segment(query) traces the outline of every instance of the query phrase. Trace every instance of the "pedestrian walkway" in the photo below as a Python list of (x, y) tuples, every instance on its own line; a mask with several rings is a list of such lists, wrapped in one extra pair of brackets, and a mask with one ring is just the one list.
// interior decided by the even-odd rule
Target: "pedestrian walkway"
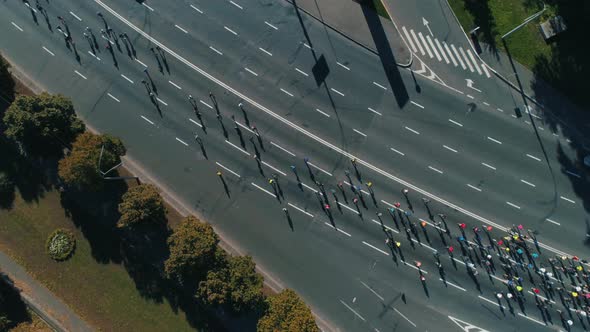
[(418, 32), (416, 33), (413, 29), (409, 29), (402, 25), (403, 36), (414, 53), (424, 56), (428, 56), (431, 60), (435, 58), (439, 62), (457, 67), (461, 67), (463, 71), (468, 71), (475, 74), (483, 76), (484, 75), (488, 78), (492, 77), (489, 70), (485, 64), (474, 54), (470, 48), (465, 49), (461, 46), (456, 46), (453, 44), (448, 44), (444, 41), (439, 41), (436, 37), (432, 36), (427, 33)]

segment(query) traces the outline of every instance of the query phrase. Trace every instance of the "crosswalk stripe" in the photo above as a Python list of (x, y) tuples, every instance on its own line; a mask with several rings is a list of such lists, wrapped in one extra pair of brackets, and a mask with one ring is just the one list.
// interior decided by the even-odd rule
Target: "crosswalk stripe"
[(422, 55), (424, 56), (425, 54), (424, 50), (415, 33), (413, 29), (411, 29), (410, 32), (412, 35)]
[(430, 37), (430, 36), (427, 35), (426, 37), (430, 46), (432, 49), (437, 58), (438, 61), (441, 61), (441, 58), (439, 54)]
[(420, 31), (418, 34), (418, 37), (419, 35), (421, 42), (422, 40), (423, 45), (427, 51), (430, 58), (432, 58), (434, 57), (428, 46), (426, 41), (425, 41), (424, 37)]
[(452, 61), (455, 67), (458, 65), (451, 51), (446, 43), (446, 42), (443, 41), (443, 43), (444, 47)]
[(456, 49), (454, 45), (452, 44), (451, 43), (451, 47), (454, 53), (461, 65), (464, 70), (466, 69), (466, 67), (462, 59)]
[(467, 49), (467, 52), (471, 60), (472, 60), (479, 75), (483, 74), (482, 73), (481, 69), (479, 67), (478, 63), (474, 57), (473, 52), (472, 54), (471, 50)]
[(438, 39), (435, 38), (434, 40), (441, 54), (445, 60), (445, 61), (448, 65), (450, 63), (447, 56), (446, 55), (441, 45), (438, 40)]
[(463, 49), (462, 48), (461, 46), (459, 49), (459, 50), (461, 54), (465, 60), (471, 72), (474, 72), (473, 66), (472, 66), (465, 53)]
[(492, 77), (491, 76), (487, 68), (487, 65), (485, 63), (481, 63), (482, 68), (488, 78)]
[(405, 26), (402, 26), (402, 29), (414, 53), (418, 52), (418, 50), (414, 44), (412, 40), (412, 39), (407, 31)]

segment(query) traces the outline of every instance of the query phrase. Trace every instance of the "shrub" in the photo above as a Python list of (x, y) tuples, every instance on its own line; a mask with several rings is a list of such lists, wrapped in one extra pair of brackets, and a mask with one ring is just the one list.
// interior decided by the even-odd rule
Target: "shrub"
[(51, 233), (47, 240), (46, 247), (47, 252), (49, 256), (53, 259), (57, 261), (62, 261), (68, 259), (73, 253), (75, 249), (76, 241), (73, 234), (68, 230), (60, 228)]
[(14, 188), (14, 184), (7, 174), (0, 172), (0, 196), (8, 195), (9, 194), (13, 192)]

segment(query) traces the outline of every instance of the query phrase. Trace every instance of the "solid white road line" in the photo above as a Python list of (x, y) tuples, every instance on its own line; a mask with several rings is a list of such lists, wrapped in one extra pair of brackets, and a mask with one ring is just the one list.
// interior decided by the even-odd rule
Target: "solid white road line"
[(379, 112), (375, 110), (370, 107), (368, 107), (368, 110), (378, 115), (382, 116), (383, 115)]
[(210, 49), (220, 55), (223, 55), (223, 53), (212, 46), (209, 46)]
[(314, 192), (315, 193), (319, 192), (318, 191), (312, 187), (302, 182), (301, 184), (308, 189)]
[(303, 71), (298, 68), (295, 68), (296, 71), (305, 76), (308, 77), (309, 75)]
[(295, 154), (286, 149), (271, 141), (270, 143), (274, 146), (285, 152), (294, 157), (296, 156)]
[(182, 88), (180, 86), (173, 82), (169, 80), (169, 83), (175, 87), (180, 90), (182, 90)]
[(153, 125), (154, 125), (154, 122), (153, 122), (144, 116), (142, 116), (140, 117), (149, 123)]
[(238, 36), (237, 32), (235, 32), (235, 31), (231, 29), (226, 26), (224, 26), (224, 29), (229, 32), (236, 36)]
[(369, 286), (362, 281), (359, 282), (364, 286), (364, 287), (368, 289), (382, 301), (386, 300), (385, 299)]
[(168, 106), (168, 104), (164, 101), (158, 97), (155, 98), (161, 103), (166, 106)]
[(424, 50), (413, 29), (411, 29), (410, 32), (412, 36), (422, 55), (423, 57), (426, 53), (425, 54)]
[(467, 94), (466, 96), (471, 99), (475, 99), (474, 98), (472, 95)]
[(263, 164), (268, 167), (284, 176), (286, 176), (286, 173), (285, 173), (281, 171), (275, 167), (264, 161), (262, 161), (262, 165)]
[(422, 109), (426, 108), (425, 107), (413, 101), (409, 101), (412, 102), (410, 103)]
[(275, 198), (276, 198), (276, 195), (265, 189), (252, 182), (251, 184), (255, 187), (264, 192)]
[(134, 60), (139, 63), (144, 67), (147, 68), (148, 66), (136, 58)]
[(505, 111), (499, 108), (497, 108), (495, 109), (501, 112), (503, 112)]
[(255, 76), (258, 76), (258, 74), (250, 69), (246, 67), (244, 67), (245, 70), (251, 74)]
[(277, 30), (279, 29), (275, 26), (266, 21), (264, 21), (264, 23), (275, 30)]
[(463, 60), (457, 51), (457, 50), (453, 44), (451, 44), (451, 48), (452, 48), (454, 54), (461, 65), (463, 69), (464, 71), (466, 68), (465, 64)]
[(475, 67), (479, 75), (483, 74), (482, 73), (481, 69), (479, 67), (478, 63), (474, 57), (473, 54), (470, 49), (467, 49), (466, 51), (470, 58), (472, 60)]
[(390, 227), (386, 225), (381, 223), (381, 222), (374, 219), (371, 219), (371, 221), (380, 226), (384, 227), (389, 230), (396, 233), (397, 234), (399, 234), (399, 230), (398, 232), (397, 230)]
[(438, 174), (443, 174), (443, 171), (437, 169), (431, 166), (428, 166), (428, 168), (434, 171), (440, 173)]
[(280, 88), (281, 91), (286, 94), (290, 96), (291, 97), (295, 96), (294, 95), (286, 90), (282, 88)]
[(420, 31), (418, 34), (418, 35), (420, 38), (424, 47), (428, 53), (429, 57), (432, 58), (434, 57), (428, 46), (426, 41), (425, 41), (424, 37)]
[(243, 10), (243, 7), (242, 6), (238, 4), (233, 1), (229, 0), (231, 1), (229, 2), (238, 8), (242, 10)]
[(461, 54), (465, 60), (465, 61), (471, 72), (474, 72), (473, 66), (472, 66), (465, 53), (462, 47), (459, 47), (459, 50)]
[(488, 164), (482, 162), (481, 164), (493, 170), (496, 170), (496, 168)]
[(522, 179), (520, 179), (521, 182), (528, 185), (532, 187), (536, 187), (536, 185), (534, 185), (534, 184)]
[(389, 253), (386, 252), (368, 243), (364, 241), (362, 241), (362, 243), (369, 247), (373, 248), (375, 250), (380, 252), (385, 255), (389, 256)]
[(455, 153), (458, 153), (458, 151), (452, 148), (445, 145), (443, 145), (444, 148)]
[(190, 5), (191, 9), (192, 8), (201, 14), (203, 14), (203, 11), (193, 5)]
[(146, 4), (145, 2), (142, 2), (143, 7), (144, 6), (151, 11), (154, 11), (154, 9)]
[(528, 154), (526, 154), (526, 156), (537, 161), (541, 161), (541, 159), (535, 156)]
[(406, 126), (405, 125), (405, 129), (419, 135), (420, 133), (417, 131), (413, 129)]
[(123, 74), (120, 74), (121, 76), (122, 77), (126, 80), (132, 84), (134, 84), (134, 81), (133, 81)]
[(343, 68), (349, 71), (350, 71), (350, 68), (343, 64), (337, 61), (336, 63)]
[(362, 132), (358, 130), (353, 128), (353, 131), (360, 135), (364, 137), (367, 137), (367, 135)]
[[(478, 295), (478, 299), (479, 298), (483, 300), (487, 301), (487, 302), (497, 306), (501, 306), (499, 304), (482, 296), (480, 295)], [(502, 307), (504, 308), (503, 304)]]
[(241, 176), (237, 173), (225, 166), (218, 162), (216, 162), (217, 165), (221, 167), (227, 171), (231, 173), (239, 178), (241, 178)]
[(213, 109), (213, 107), (207, 103), (202, 100), (199, 101), (206, 106), (211, 109)]
[(351, 211), (356, 214), (359, 214), (358, 211), (352, 208), (351, 208), (347, 205), (340, 202), (337, 202), (337, 204)]
[(90, 55), (99, 61), (101, 60), (100, 58), (91, 52), (89, 51), (87, 51), (89, 55)]
[(42, 48), (48, 53), (53, 56), (54, 56), (56, 55), (44, 46)]
[(321, 114), (327, 117), (330, 117), (330, 115), (316, 108), (315, 110)]
[(415, 323), (414, 323), (410, 320), (398, 310), (395, 308), (393, 308), (394, 310), (395, 311), (407, 321), (412, 325), (415, 327), (417, 327)]
[(182, 140), (177, 137), (176, 136), (176, 140), (186, 146), (188, 146), (188, 144)]
[(451, 63), (450, 62), (448, 59), (448, 58), (439, 41), (435, 38), (434, 40), (442, 56), (447, 64)]
[(71, 11), (69, 11), (70, 14), (79, 21), (81, 22), (82, 20), (81, 18)]
[(388, 89), (384, 86), (374, 81), (373, 80), (373, 84), (383, 89), (383, 90), (387, 90)]
[(559, 226), (561, 225), (560, 223), (548, 218), (546, 218), (547, 221)]
[(74, 72), (81, 77), (86, 80), (87, 80), (87, 77), (86, 77), (76, 70)]
[(446, 42), (443, 41), (443, 44), (444, 48), (449, 56), (451, 60), (451, 61), (456, 68), (458, 64), (457, 63), (454, 56), (446, 43)]
[(341, 92), (333, 88), (331, 88), (332, 91), (344, 97), (345, 95)]
[(560, 196), (561, 199), (571, 203), (574, 204), (575, 204), (575, 201), (571, 199), (567, 198), (563, 196)]
[(429, 35), (426, 35), (426, 38), (436, 57), (438, 61), (441, 61), (441, 58), (438, 52)]
[(405, 154), (395, 149), (390, 147), (391, 150), (401, 155), (401, 156), (405, 156)]
[(252, 129), (241, 123), (237, 121), (235, 121), (239, 126), (248, 131), (252, 134), (256, 134), (255, 133)]
[(270, 56), (273, 56), (271, 55), (273, 54), (268, 51), (260, 47), (259, 46), (259, 50), (265, 53)]
[(467, 186), (479, 192), (480, 192), (482, 191), (483, 190), (470, 184), (467, 184)]
[(512, 203), (508, 201), (506, 201), (506, 205), (507, 204), (517, 209), (521, 209), (521, 207)]
[(364, 321), (366, 321), (362, 316), (349, 306), (344, 302), (341, 300), (339, 301), (357, 316), (363, 320)]
[(348, 236), (349, 237), (350, 237), (352, 236), (348, 233), (340, 229), (335, 227), (329, 223), (327, 222), (325, 222), (325, 226), (326, 225), (332, 228), (333, 229), (338, 231)]
[(502, 144), (502, 142), (493, 138), (492, 138), (488, 136), (487, 139), (492, 141), (498, 144)]
[(107, 93), (108, 96), (114, 100), (118, 102), (119, 102), (121, 101), (112, 95), (113, 94)]
[(460, 123), (451, 119), (449, 119), (449, 123), (450, 122), (458, 126), (462, 127), (464, 126)]
[(486, 102), (484, 102), (482, 103), (486, 106), (490, 106), (490, 104)]
[(189, 121), (198, 126), (202, 128), (202, 125), (191, 118), (189, 118)]
[(518, 315), (532, 321), (544, 326), (546, 325), (546, 324), (538, 320), (531, 317), (525, 315), (519, 312)]
[(326, 175), (333, 176), (332, 174), (325, 170), (310, 162), (308, 162), (309, 165), (326, 174)]
[(314, 216), (314, 215), (294, 205), (295, 204), (288, 203), (288, 205), (305, 214), (308, 215), (308, 216), (313, 218)]
[(441, 278), (438, 279), (441, 281), (443, 281), (452, 286), (463, 291), (465, 291), (467, 290), (455, 284), (448, 281), (445, 281)]
[(238, 150), (247, 155), (249, 156), (252, 155), (248, 152), (239, 147), (227, 140), (225, 142)]
[(412, 39), (407, 31), (405, 26), (402, 26), (402, 29), (408, 42), (412, 49), (415, 54), (418, 51), (412, 40)]

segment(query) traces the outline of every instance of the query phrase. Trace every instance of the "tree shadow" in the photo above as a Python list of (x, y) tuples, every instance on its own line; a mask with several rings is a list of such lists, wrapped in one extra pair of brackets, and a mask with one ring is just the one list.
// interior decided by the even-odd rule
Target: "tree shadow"
[(0, 272), (0, 313), (6, 315), (10, 322), (6, 328), (10, 330), (23, 322), (31, 322), (31, 317), (27, 307), (22, 298), (18, 289), (14, 287), (14, 282), (6, 275)]
[[(464, 0), (464, 7), (473, 17), (474, 28), (479, 27), (478, 33), (480, 34), (481, 41), (485, 43), (489, 51), (490, 51), (496, 55), (498, 51), (495, 37), (498, 35), (495, 21), (487, 0)], [(535, 0), (527, 0), (531, 2)]]

